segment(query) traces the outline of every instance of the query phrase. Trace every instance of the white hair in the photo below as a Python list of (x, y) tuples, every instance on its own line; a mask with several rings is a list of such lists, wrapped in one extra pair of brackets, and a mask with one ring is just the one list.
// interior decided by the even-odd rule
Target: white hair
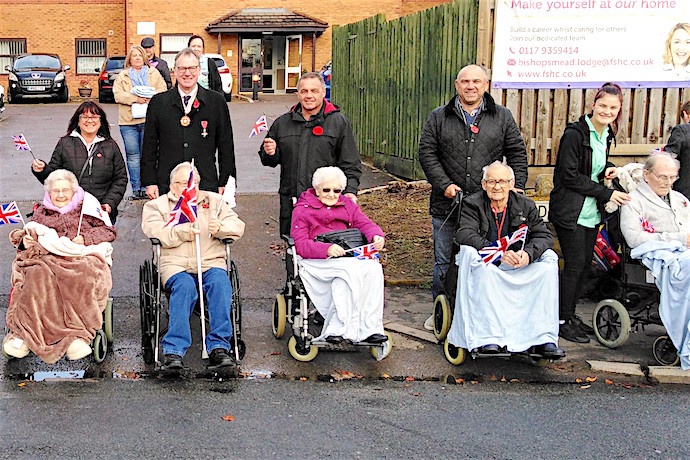
[[(187, 171), (189, 171), (189, 168), (193, 165), (189, 162), (182, 162), (174, 167), (170, 174), (170, 183), (172, 184), (177, 173), (183, 168)], [(194, 181), (197, 186), (200, 181), (200, 176), (196, 167), (194, 165)]]
[(482, 180), (487, 180), (487, 176), (488, 172), (489, 169), (495, 166), (501, 166), (505, 168), (507, 168), (510, 173), (510, 180), (515, 180), (515, 175), (513, 169), (508, 165), (502, 162), (497, 160), (490, 164), (483, 167), (482, 170)]
[(70, 182), (73, 192), (76, 192), (79, 186), (77, 178), (71, 171), (63, 169), (59, 169), (50, 173), (47, 177), (44, 183), (44, 190), (48, 192), (51, 190), (54, 183), (59, 180), (66, 180)]
[(333, 166), (328, 166), (319, 168), (314, 172), (312, 180), (312, 185), (316, 190), (322, 184), (328, 181), (333, 180), (337, 180), (341, 185), (342, 189), (345, 189), (347, 185), (347, 179), (344, 173), (340, 168)]

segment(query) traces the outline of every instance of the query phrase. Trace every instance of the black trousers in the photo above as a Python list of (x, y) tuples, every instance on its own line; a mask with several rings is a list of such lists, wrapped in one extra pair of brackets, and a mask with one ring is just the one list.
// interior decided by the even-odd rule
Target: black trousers
[(291, 229), (291, 217), (294, 206), (292, 196), (280, 194), (280, 217), (279, 221), (280, 225), (280, 235), (290, 235)]
[(578, 225), (573, 231), (554, 224), (564, 261), (564, 267), (560, 274), (560, 303), (559, 314), (561, 320), (568, 320), (574, 316), (577, 303), (582, 294), (589, 275), (598, 229), (585, 227)]

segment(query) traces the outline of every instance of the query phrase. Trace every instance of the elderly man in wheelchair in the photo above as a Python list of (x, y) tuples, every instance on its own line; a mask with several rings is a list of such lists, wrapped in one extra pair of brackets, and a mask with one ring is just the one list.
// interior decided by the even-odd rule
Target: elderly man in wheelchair
[(650, 156), (645, 163), (643, 173), (644, 181), (638, 183), (637, 188), (630, 194), (631, 200), (628, 205), (621, 208), (621, 230), (628, 245), (632, 248), (631, 257), (638, 259), (652, 272), (660, 292), (659, 315), (678, 353), (682, 369), (690, 369), (690, 284), (690, 251), (687, 250), (690, 245), (690, 200), (682, 194), (671, 189), (677, 179), (680, 165), (678, 161), (666, 153), (658, 153)]
[[(146, 236), (159, 240), (162, 245), (159, 270), (163, 286), (170, 293), (169, 304), (169, 320), (168, 329), (162, 341), (165, 369), (175, 370), (183, 368), (183, 358), (192, 341), (190, 326), (190, 318), (198, 298), (198, 279), (197, 250), (201, 256), (202, 289), (205, 296), (211, 330), (204, 339), (211, 367), (233, 366), (235, 359), (229, 354), (233, 332), (230, 314), (230, 307), (232, 299), (232, 286), (226, 270), (226, 258), (225, 245), (222, 240), (229, 238), (238, 239), (243, 235), (245, 224), (217, 193), (198, 190), (200, 175), (193, 167), (193, 188), (195, 193), (191, 193), (189, 182), (191, 163), (185, 162), (175, 166), (170, 175), (170, 192), (146, 203), (142, 215), (142, 230)], [(170, 225), (171, 216), (184, 193), (196, 196), (196, 221)], [(200, 248), (196, 248), (197, 235)]]
[(465, 350), (469, 350), (473, 356), (509, 356), (513, 354), (527, 355), (534, 362), (565, 357), (564, 351), (557, 346), (558, 334), (558, 258), (551, 249), (553, 237), (540, 217), (533, 201), (513, 191), (514, 175), (512, 168), (499, 162), (495, 162), (483, 168), (482, 190), (468, 197), (462, 202), (461, 217), (454, 241), (460, 246), (453, 269), (447, 276), (457, 276), (457, 289), (455, 297), (455, 309), (444, 347), (445, 355), (453, 364), (459, 364), (465, 360)]

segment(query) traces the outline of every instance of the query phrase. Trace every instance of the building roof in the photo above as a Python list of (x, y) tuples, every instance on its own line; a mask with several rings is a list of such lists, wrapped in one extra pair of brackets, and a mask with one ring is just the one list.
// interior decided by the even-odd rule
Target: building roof
[(320, 35), (328, 26), (327, 22), (283, 8), (246, 8), (232, 11), (225, 16), (208, 25), (205, 30), (210, 34), (219, 33), (231, 33), (252, 32), (259, 33), (263, 32), (310, 33), (315, 32)]

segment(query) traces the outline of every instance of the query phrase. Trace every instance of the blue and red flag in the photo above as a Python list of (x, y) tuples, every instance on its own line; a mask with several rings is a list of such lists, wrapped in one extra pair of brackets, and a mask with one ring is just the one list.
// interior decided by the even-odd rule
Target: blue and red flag
[(196, 221), (197, 213), (197, 197), (196, 188), (194, 182), (194, 170), (192, 166), (186, 188), (182, 193), (177, 203), (171, 212), (169, 220), (166, 224), (166, 226), (173, 225), (173, 226), (189, 222), (193, 223)]
[(362, 260), (379, 259), (380, 255), (379, 250), (375, 249), (374, 242), (366, 245), (358, 247), (352, 249), (353, 255), (356, 259)]
[(528, 226), (523, 226), (511, 234), (501, 238), (488, 246), (481, 248), (478, 252), (484, 263), (488, 265), (498, 260), (503, 256), (510, 246), (518, 242), (522, 242), (526, 241), (527, 234), (528, 230)]
[(16, 201), (12, 201), (14, 202), (4, 204), (0, 204), (0, 225), (8, 224), (12, 224), (23, 223), (23, 218), (17, 206)]
[(261, 133), (261, 132), (268, 131), (267, 119), (265, 115), (261, 115), (257, 120), (254, 124), (254, 125), (250, 134), (249, 137), (250, 138)]
[(15, 149), (18, 150), (31, 151), (31, 150), (27, 141), (23, 134), (18, 134), (20, 135), (13, 135), (12, 137), (15, 145)]

